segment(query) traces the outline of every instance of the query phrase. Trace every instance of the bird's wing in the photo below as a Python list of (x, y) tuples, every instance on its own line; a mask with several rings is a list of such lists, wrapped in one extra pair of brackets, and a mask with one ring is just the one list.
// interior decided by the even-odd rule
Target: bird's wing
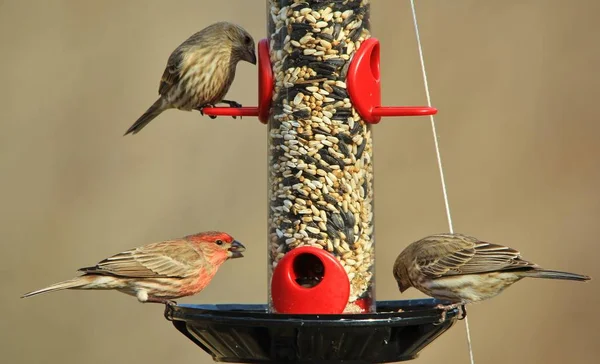
[(181, 76), (181, 66), (183, 59), (183, 55), (184, 53), (182, 47), (178, 47), (170, 56), (160, 82), (159, 89), (159, 94), (163, 96), (167, 94), (170, 89), (175, 85), (179, 83)]
[(204, 35), (205, 31), (203, 30), (194, 34), (187, 39), (172, 52), (167, 62), (166, 68), (163, 73), (159, 87), (159, 94), (165, 96), (172, 87), (180, 82), (182, 73), (185, 67), (185, 57), (187, 52), (195, 47), (199, 46)]
[(202, 261), (203, 256), (201, 252), (188, 242), (183, 240), (176, 241), (167, 241), (148, 245), (123, 252), (103, 260), (93, 267), (82, 268), (78, 270), (85, 273), (110, 275), (133, 278), (185, 277), (194, 274), (195, 269)]
[(470, 239), (469, 237), (458, 237), (458, 240), (453, 239), (443, 240), (441, 243), (426, 249), (426, 254), (419, 254), (416, 262), (422, 273), (432, 278), (468, 274), (474, 274), (509, 270), (528, 267), (533, 269), (536, 265), (521, 258), (519, 252), (511, 248), (504, 246)]

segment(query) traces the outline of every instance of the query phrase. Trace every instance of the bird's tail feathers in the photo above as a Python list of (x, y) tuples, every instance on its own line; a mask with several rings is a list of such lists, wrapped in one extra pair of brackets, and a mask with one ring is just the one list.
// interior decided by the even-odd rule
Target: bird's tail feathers
[(565, 280), (582, 281), (586, 281), (591, 279), (591, 277), (583, 275), (572, 273), (560, 271), (553, 270), (539, 269), (534, 269), (536, 270), (531, 270), (523, 272), (522, 276), (534, 278), (554, 279)]
[(128, 129), (124, 135), (132, 134), (136, 134), (155, 118), (168, 108), (167, 102), (161, 97), (153, 103), (143, 115), (139, 117), (133, 125)]
[(114, 277), (106, 276), (87, 275), (83, 275), (72, 279), (53, 284), (45, 288), (34, 291), (25, 294), (20, 298), (23, 298), (45, 293), (68, 289), (106, 289), (117, 288), (118, 282)]

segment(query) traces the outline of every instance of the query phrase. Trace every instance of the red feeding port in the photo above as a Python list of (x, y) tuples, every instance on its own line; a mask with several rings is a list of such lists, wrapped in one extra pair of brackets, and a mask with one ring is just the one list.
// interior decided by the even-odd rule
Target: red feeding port
[(313, 247), (304, 246), (291, 250), (280, 260), (273, 272), (271, 284), (271, 294), (274, 307), (277, 313), (296, 314), (342, 314), (347, 304), (350, 292), (350, 284), (346, 271), (337, 259), (331, 254), (324, 250)]
[(369, 38), (363, 42), (352, 58), (348, 71), (346, 83), (349, 95), (353, 105), (363, 120), (368, 123), (375, 124), (379, 123), (381, 117), (398, 116), (415, 116), (432, 115), (437, 113), (437, 109), (432, 107), (418, 106), (409, 106), (385, 107), (381, 106), (380, 63), (380, 48), (379, 41), (374, 38)]
[(208, 107), (203, 109), (204, 114), (212, 116), (258, 116), (259, 120), (265, 125), (268, 121), (268, 117), (274, 85), (273, 84), (273, 76), (271, 63), (269, 53), (269, 45), (267, 39), (261, 39), (258, 44), (258, 101), (258, 107), (241, 107), (237, 108), (231, 107)]

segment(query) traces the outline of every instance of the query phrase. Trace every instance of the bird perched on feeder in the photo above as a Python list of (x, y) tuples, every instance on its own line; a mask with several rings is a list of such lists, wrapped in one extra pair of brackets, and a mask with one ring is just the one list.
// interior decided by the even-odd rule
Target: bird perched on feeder
[(137, 133), (165, 110), (173, 108), (186, 111), (199, 110), (203, 116), (202, 108), (224, 103), (234, 107), (242, 107), (239, 103), (223, 99), (227, 93), (234, 79), (237, 65), (241, 61), (246, 61), (254, 65), (256, 64), (255, 42), (250, 34), (244, 29), (238, 25), (227, 22), (218, 22), (207, 27), (191, 36), (174, 50), (170, 55), (159, 86), (159, 98), (127, 131), (124, 135)]
[(532, 262), (522, 259), (520, 252), (508, 247), (482, 241), (474, 237), (448, 233), (432, 235), (412, 243), (397, 257), (393, 269), (393, 273), (401, 293), (412, 287), (436, 299), (447, 300), (453, 303), (447, 306), (439, 305), (445, 311), (460, 307), (463, 319), (466, 315), (465, 305), (495, 297), (508, 287), (526, 277), (580, 281), (586, 281), (592, 279), (587, 276), (571, 273), (545, 269)]
[(142, 303), (151, 302), (156, 303), (173, 304), (172, 299), (194, 295), (204, 289), (210, 282), (221, 265), (228, 259), (241, 258), (245, 247), (226, 233), (209, 231), (187, 236), (180, 239), (163, 241), (128, 250), (105, 259), (94, 266), (78, 269), (84, 274), (73, 279), (54, 284), (48, 287), (25, 294), (22, 298), (48, 292), (66, 289), (115, 290), (136, 297)]

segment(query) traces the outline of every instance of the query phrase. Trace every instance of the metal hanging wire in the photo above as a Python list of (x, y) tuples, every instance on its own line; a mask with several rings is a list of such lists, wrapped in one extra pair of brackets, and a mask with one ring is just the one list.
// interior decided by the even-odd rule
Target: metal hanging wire
[[(445, 208), (449, 230), (450, 233), (454, 233), (454, 231), (446, 183), (444, 173), (438, 138), (434, 116), (430, 115), (430, 119), (434, 141), (435, 148), (440, 176)], [(421, 40), (420, 37), (414, 0), (410, 0), (413, 20), (417, 42), (421, 68), (425, 90), (427, 101), (427, 105), (431, 107), (431, 100), (426, 70), (424, 60)], [(468, 317), (464, 317), (468, 347), (471, 364), (475, 364), (472, 346)]]

